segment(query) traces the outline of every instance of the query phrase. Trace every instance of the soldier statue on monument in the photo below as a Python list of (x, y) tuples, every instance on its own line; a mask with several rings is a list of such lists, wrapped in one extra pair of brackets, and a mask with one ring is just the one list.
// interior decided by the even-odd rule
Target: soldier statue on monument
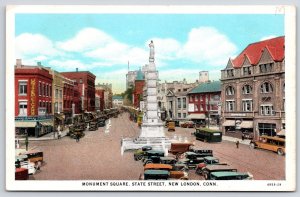
[(152, 39), (149, 45), (150, 49), (149, 63), (150, 62), (154, 62), (154, 58), (155, 60), (154, 55), (155, 55), (154, 46), (153, 40)]

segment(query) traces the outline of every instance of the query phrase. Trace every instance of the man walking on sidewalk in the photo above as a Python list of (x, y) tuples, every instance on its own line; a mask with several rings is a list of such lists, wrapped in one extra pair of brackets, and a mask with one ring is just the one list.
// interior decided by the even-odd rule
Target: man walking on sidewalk
[(237, 140), (236, 143), (236, 148), (239, 148), (239, 140)]

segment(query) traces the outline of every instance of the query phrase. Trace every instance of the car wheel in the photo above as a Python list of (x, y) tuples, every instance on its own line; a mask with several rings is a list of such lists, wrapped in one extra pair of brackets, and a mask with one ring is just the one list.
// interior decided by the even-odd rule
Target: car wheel
[(142, 159), (143, 157), (141, 155), (137, 155), (139, 156), (136, 156), (136, 158), (138, 161)]
[(254, 143), (250, 143), (250, 147), (251, 149), (255, 149), (255, 144)]
[(283, 155), (284, 153), (284, 152), (280, 147), (277, 151), (278, 155)]

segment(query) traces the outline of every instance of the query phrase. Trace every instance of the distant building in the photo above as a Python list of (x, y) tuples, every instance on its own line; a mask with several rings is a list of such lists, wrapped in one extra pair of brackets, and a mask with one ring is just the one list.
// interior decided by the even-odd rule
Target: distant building
[(143, 89), (145, 85), (145, 77), (141, 70), (140, 69), (137, 73), (137, 75), (134, 82), (133, 100), (133, 104), (135, 108), (139, 108), (140, 106), (140, 101), (143, 101)]
[(114, 96), (112, 97), (113, 101), (113, 107), (118, 107), (122, 105), (123, 105), (123, 97), (121, 96)]
[(261, 135), (268, 135), (272, 136), (280, 134), (279, 132), (284, 131), (285, 127), (285, 36), (279, 37), (258, 42), (249, 44), (236, 58), (229, 60), (225, 69), (221, 71), (222, 93), (222, 100), (223, 132), (231, 128), (238, 130), (244, 130), (253, 131), (256, 139)]
[(199, 83), (205, 83), (209, 81), (209, 72), (207, 71), (200, 71), (199, 74)]
[(84, 111), (95, 111), (95, 80), (96, 76), (90, 72), (88, 71), (78, 71), (78, 69), (77, 68), (75, 72), (62, 72), (61, 74), (67, 78), (71, 79), (78, 83), (79, 90), (81, 98), (81, 110)]
[(199, 84), (199, 85), (191, 90), (188, 94), (188, 110), (189, 114), (188, 119), (195, 121), (193, 122), (197, 122), (200, 124), (205, 124), (209, 125), (213, 124), (215, 125), (219, 125), (219, 111), (221, 99), (221, 84), (218, 80), (213, 82), (208, 82)]
[[(99, 93), (100, 99), (101, 100), (102, 96), (103, 93), (103, 99), (104, 101), (103, 106), (104, 104), (103, 109), (108, 109), (112, 108), (113, 105), (112, 100), (112, 84), (107, 84), (109, 83), (104, 84), (104, 83), (102, 84), (98, 83), (95, 87), (97, 92)], [(100, 101), (100, 106), (101, 105), (101, 103)], [(101, 106), (100, 107), (101, 108), (102, 108)]]

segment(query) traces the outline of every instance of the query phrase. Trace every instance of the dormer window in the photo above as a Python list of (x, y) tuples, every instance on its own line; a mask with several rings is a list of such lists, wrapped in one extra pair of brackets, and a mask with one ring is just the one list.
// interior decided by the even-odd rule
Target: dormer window
[(243, 67), (243, 75), (245, 76), (253, 74), (251, 72), (251, 67), (249, 66), (245, 67)]
[(261, 64), (259, 65), (260, 71), (260, 73), (265, 73), (272, 72), (273, 71), (274, 63), (268, 63), (266, 64)]
[(226, 69), (227, 77), (234, 77), (234, 70), (232, 69), (228, 69), (227, 71)]

